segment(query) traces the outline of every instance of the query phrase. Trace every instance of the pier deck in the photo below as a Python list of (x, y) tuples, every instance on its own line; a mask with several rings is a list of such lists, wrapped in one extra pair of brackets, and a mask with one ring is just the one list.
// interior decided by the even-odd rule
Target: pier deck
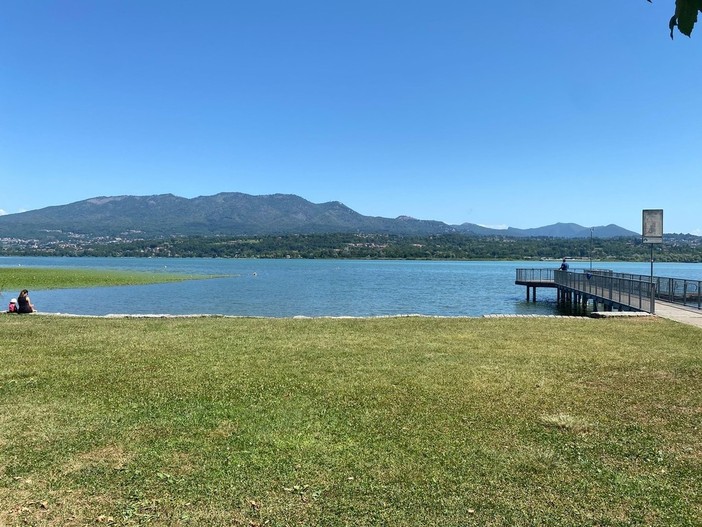
[(600, 303), (604, 311), (622, 311), (633, 310), (656, 314), (656, 302), (665, 308), (666, 318), (686, 320), (700, 320), (702, 325), (702, 282), (693, 280), (614, 273), (608, 270), (591, 270), (568, 271), (543, 268), (539, 269), (517, 269), (515, 284), (527, 286), (527, 301), (531, 300), (536, 301), (536, 288), (541, 287), (558, 288), (557, 298), (559, 303), (570, 303), (573, 307), (585, 309), (589, 301), (593, 301), (593, 308), (596, 312)]

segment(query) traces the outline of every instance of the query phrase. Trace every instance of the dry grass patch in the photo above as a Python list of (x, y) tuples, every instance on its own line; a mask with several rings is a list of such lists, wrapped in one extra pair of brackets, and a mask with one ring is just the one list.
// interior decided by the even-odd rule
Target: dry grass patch
[(586, 419), (568, 414), (564, 413), (557, 413), (559, 414), (541, 416), (540, 420), (543, 425), (572, 432), (578, 434), (587, 432), (593, 429), (594, 425)]
[(114, 470), (124, 470), (134, 456), (127, 453), (121, 445), (108, 445), (96, 448), (87, 452), (81, 453), (75, 456), (63, 465), (62, 471), (66, 473), (75, 472), (89, 468), (100, 466)]

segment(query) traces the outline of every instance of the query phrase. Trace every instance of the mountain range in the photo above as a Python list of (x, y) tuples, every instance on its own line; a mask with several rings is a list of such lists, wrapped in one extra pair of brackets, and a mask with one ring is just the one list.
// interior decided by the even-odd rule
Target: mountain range
[(129, 196), (97, 197), (64, 205), (55, 206), (19, 213), (0, 216), (0, 238), (39, 239), (98, 238), (147, 239), (174, 236), (211, 236), (218, 235), (241, 236), (255, 236), (279, 234), (354, 233), (410, 235), (461, 234), (484, 236), (584, 238), (594, 234), (597, 238), (632, 237), (640, 234), (615, 225), (600, 226), (591, 228), (571, 223), (562, 223), (531, 229), (494, 229), (470, 223), (451, 225), (438, 221), (417, 219), (407, 216), (388, 218), (361, 215), (338, 201), (316, 204), (295, 195), (279, 194), (257, 196), (233, 192), (186, 199), (170, 194), (146, 196)]

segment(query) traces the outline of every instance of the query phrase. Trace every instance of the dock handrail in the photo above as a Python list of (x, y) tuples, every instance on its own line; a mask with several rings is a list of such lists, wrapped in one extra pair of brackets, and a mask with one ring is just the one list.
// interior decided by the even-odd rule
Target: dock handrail
[[(656, 298), (672, 303), (695, 307), (702, 310), (702, 280), (693, 280), (678, 278), (655, 276), (653, 278), (655, 284)], [(650, 282), (651, 278), (650, 275), (645, 275), (625, 273), (615, 273), (608, 271), (608, 275), (630, 279)], [(592, 274), (599, 274), (604, 271), (599, 270), (593, 270)]]
[(615, 274), (583, 271), (578, 272), (554, 270), (554, 281), (559, 287), (563, 287), (596, 297), (607, 300), (613, 303), (651, 313), (655, 313), (655, 295), (656, 285), (649, 280), (620, 277)]
[(555, 269), (549, 268), (518, 268), (516, 271), (516, 283), (537, 282), (552, 282), (554, 279), (554, 274)]

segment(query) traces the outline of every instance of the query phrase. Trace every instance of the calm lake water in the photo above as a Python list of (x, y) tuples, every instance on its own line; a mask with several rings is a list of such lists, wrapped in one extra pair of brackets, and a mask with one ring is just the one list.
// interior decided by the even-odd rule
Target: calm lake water
[[(310, 316), (374, 316), (412, 314), (443, 316), (481, 316), (487, 314), (556, 314), (555, 290), (539, 288), (536, 303), (526, 302), (525, 287), (514, 285), (516, 268), (557, 268), (560, 262), (482, 262), (317, 260), (105, 258), (0, 257), (0, 266), (118, 269), (223, 276), (219, 278), (156, 285), (57, 290), (33, 290), (31, 282), (25, 285), (39, 311), (88, 315), (127, 314), (212, 314), (277, 317)], [(702, 280), (702, 264), (679, 264), (655, 263), (655, 275)], [(595, 263), (594, 268), (649, 275), (650, 263)], [(19, 292), (2, 290), (3, 307)], [(589, 262), (571, 264), (571, 270), (589, 269)]]

